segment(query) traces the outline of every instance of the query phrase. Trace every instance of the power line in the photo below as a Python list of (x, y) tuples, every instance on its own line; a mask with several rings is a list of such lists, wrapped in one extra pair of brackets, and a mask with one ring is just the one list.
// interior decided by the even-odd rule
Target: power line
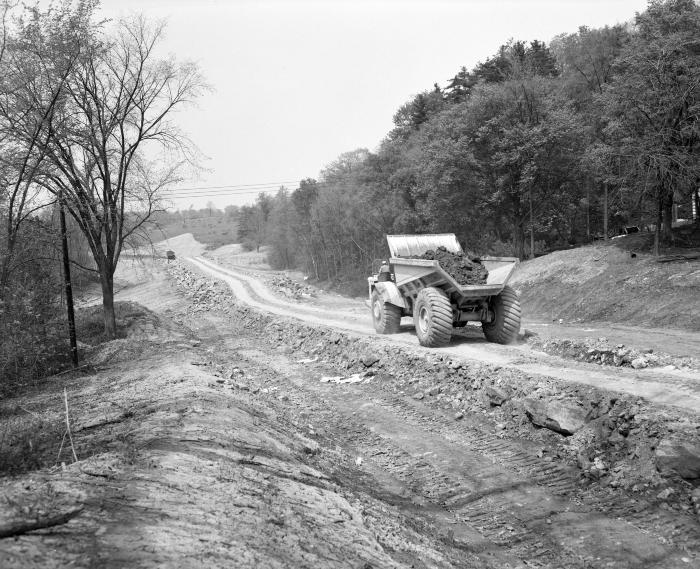
[[(193, 193), (173, 194), (165, 194), (165, 197), (172, 199), (185, 199), (196, 198), (219, 197), (238, 197), (248, 195), (258, 195), (262, 193), (278, 192), (278, 189), (263, 189), (259, 190), (238, 192), (211, 192), (192, 194)], [(291, 191), (293, 191), (297, 188), (287, 188)]]
[(240, 189), (251, 189), (260, 187), (265, 188), (279, 187), (288, 184), (298, 184), (299, 180), (287, 180), (289, 181), (275, 182), (270, 182), (250, 184), (235, 184), (215, 186), (205, 186), (193, 187), (175, 188), (169, 191), (177, 192), (186, 191), (212, 190), (227, 189), (235, 190)]

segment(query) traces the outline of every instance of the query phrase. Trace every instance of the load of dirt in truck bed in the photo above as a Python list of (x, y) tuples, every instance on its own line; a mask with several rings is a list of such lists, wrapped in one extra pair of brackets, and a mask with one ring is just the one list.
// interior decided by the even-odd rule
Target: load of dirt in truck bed
[(488, 276), (488, 271), (481, 263), (478, 257), (470, 257), (465, 254), (456, 254), (449, 251), (443, 246), (439, 246), (435, 251), (431, 250), (426, 251), (420, 258), (430, 260), (435, 260), (439, 261), (441, 267), (461, 285), (468, 285), (485, 284)]

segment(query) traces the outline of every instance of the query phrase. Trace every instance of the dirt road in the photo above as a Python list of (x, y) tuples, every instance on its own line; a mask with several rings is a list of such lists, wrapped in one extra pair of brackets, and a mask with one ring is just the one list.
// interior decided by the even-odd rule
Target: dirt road
[[(655, 420), (641, 401), (608, 400), (609, 412), (572, 437), (533, 427), (525, 414), (506, 402), (491, 403), (482, 396), (498, 386), (504, 390), (511, 375), (549, 392), (554, 380), (526, 376), (528, 353), (518, 348), (502, 348), (466, 338), (437, 353), (420, 348), (408, 329), (393, 339), (371, 337), (366, 308), (332, 313), (281, 301), (248, 275), (224, 272), (199, 259), (192, 264), (229, 282), (237, 301), (222, 287), (178, 265), (143, 265), (118, 294), (119, 301), (136, 301), (152, 311), (134, 308), (128, 338), (95, 347), (89, 358), (96, 370), (56, 382), (55, 390), (1, 404), (0, 417), (54, 412), (60, 427), (63, 416), (62, 386), (67, 385), (78, 461), (59, 453), (64, 463), (0, 481), (0, 491), (11, 500), (0, 514), (0, 530), (15, 518), (80, 506), (81, 514), (67, 524), (0, 540), (0, 567), (264, 567), (575, 568), (671, 568), (696, 566), (700, 559), (700, 525), (690, 497), (692, 484), (660, 478), (655, 472), (619, 477), (606, 452), (590, 456), (592, 464), (608, 466), (583, 470), (570, 461), (567, 449), (581, 449), (614, 416), (630, 430), (625, 443), (609, 439), (610, 449), (642, 464), (648, 450), (637, 442)], [(502, 367), (478, 363), (493, 355)], [(534, 355), (539, 366), (549, 357)], [(240, 300), (265, 311), (249, 310)]]
[[(676, 406), (700, 413), (700, 372), (688, 370), (630, 369), (611, 368), (603, 370), (599, 366), (576, 363), (531, 350), (527, 345), (511, 346), (502, 346), (486, 342), (478, 327), (474, 328), (470, 326), (463, 335), (454, 337), (452, 343), (439, 351), (457, 358), (462, 358), (509, 367), (526, 373), (551, 377), (564, 382), (586, 384), (602, 389), (609, 389), (643, 397), (656, 403)], [(329, 326), (366, 336), (371, 334), (378, 343), (388, 342), (411, 346), (419, 350), (426, 350), (419, 346), (410, 318), (404, 318), (401, 332), (388, 338), (377, 336), (373, 328), (367, 308), (359, 303), (344, 299), (337, 302), (335, 306), (316, 307), (312, 305), (288, 302), (272, 293), (261, 278), (253, 276), (244, 271), (225, 268), (203, 257), (194, 257), (187, 260), (206, 274), (223, 280), (230, 286), (237, 298), (253, 307), (283, 316), (298, 318), (308, 323)]]

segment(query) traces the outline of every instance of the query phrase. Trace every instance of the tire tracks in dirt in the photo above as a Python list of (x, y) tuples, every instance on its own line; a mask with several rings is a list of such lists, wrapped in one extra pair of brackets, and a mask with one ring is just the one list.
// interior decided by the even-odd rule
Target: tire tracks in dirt
[[(399, 508), (407, 517), (422, 518), (434, 526), (446, 545), (456, 549), (466, 548), (504, 566), (519, 567), (688, 567), (684, 550), (693, 551), (699, 545), (697, 525), (687, 521), (674, 524), (683, 528), (678, 550), (667, 536), (674, 516), (645, 510), (631, 521), (620, 519), (630, 508), (624, 506), (624, 495), (616, 500), (608, 495), (584, 505), (575, 500), (578, 472), (534, 457), (527, 443), (495, 438), (492, 430), (484, 428), (480, 419), (462, 421), (455, 427), (447, 416), (409, 399), (386, 394), (379, 386), (368, 384), (336, 386), (318, 382), (319, 370), (291, 363), (288, 358), (251, 346), (242, 350), (239, 345), (238, 352), (258, 366), (269, 367), (279, 376), (278, 383), (296, 394), (291, 400), (313, 416), (314, 428), (328, 430), (327, 441), (341, 441), (364, 459), (359, 468), (370, 477), (367, 482), (349, 473), (336, 473), (344, 487), (372, 494)], [(612, 508), (612, 515), (600, 512)]]

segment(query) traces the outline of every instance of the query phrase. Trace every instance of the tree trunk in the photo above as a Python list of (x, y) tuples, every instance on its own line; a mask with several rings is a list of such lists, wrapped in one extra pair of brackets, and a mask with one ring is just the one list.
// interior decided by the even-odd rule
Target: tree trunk
[(657, 211), (655, 228), (654, 251), (654, 256), (659, 256), (660, 252), (661, 230), (663, 219), (663, 193), (660, 192), (657, 196)]
[(586, 228), (587, 242), (591, 243), (590, 220), (590, 182), (586, 184)]
[(519, 221), (514, 224), (513, 231), (513, 242), (514, 254), (521, 260), (525, 258), (525, 236), (524, 225), (522, 221)]
[(672, 226), (673, 206), (673, 192), (664, 188), (662, 195), (662, 216), (663, 220), (662, 231), (662, 237), (664, 242), (673, 242)]
[(116, 332), (116, 322), (114, 304), (113, 275), (110, 272), (101, 269), (100, 273), (103, 301), (103, 316), (106, 336), (110, 339), (114, 339), (117, 337)]
[(529, 193), (529, 205), (530, 227), (530, 259), (535, 259), (535, 248), (534, 225), (533, 205), (532, 194), (532, 189), (530, 189), (528, 193)]
[(608, 239), (608, 186), (607, 182), (604, 182), (604, 191), (603, 214), (603, 226), (604, 240), (607, 241)]

